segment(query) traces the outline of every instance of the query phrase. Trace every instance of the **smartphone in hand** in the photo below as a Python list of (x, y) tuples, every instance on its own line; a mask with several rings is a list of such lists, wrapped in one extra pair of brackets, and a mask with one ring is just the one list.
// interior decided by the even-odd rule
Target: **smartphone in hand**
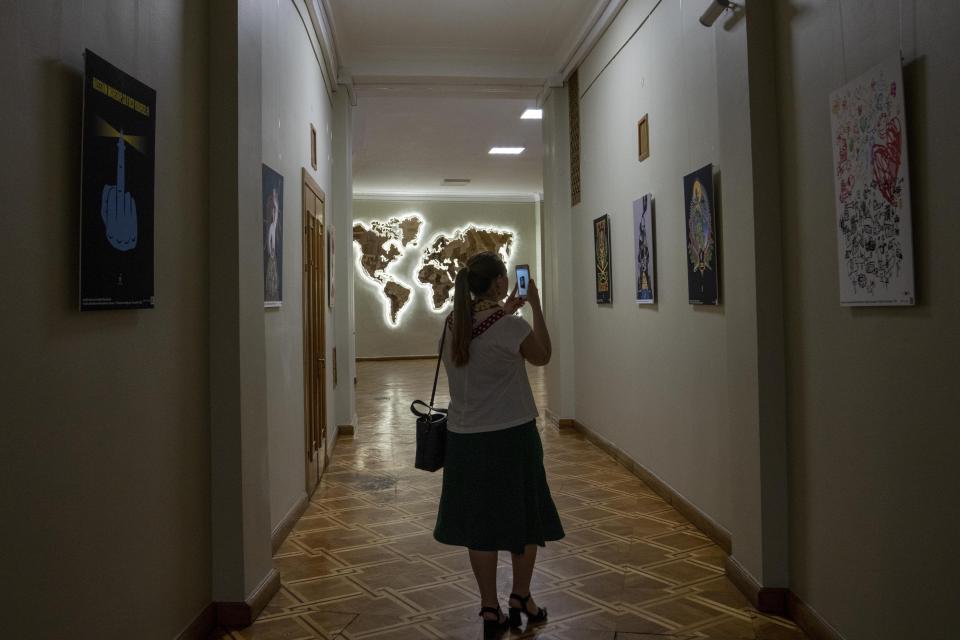
[(526, 298), (527, 296), (530, 278), (530, 272), (529, 265), (524, 264), (522, 265), (516, 265), (517, 296), (521, 298)]

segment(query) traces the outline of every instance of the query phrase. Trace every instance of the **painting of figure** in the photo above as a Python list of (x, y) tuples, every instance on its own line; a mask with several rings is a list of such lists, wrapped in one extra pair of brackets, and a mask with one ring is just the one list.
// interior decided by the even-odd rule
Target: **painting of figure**
[(595, 262), (596, 292), (596, 299), (598, 304), (612, 304), (611, 264), (610, 255), (610, 220), (609, 215), (604, 215), (594, 220)]
[(711, 163), (684, 177), (684, 197), (686, 221), (687, 264), (688, 278), (688, 296), (690, 304), (719, 305), (718, 248), (717, 233), (713, 192), (713, 169)]
[(830, 99), (837, 224), (840, 303), (849, 306), (914, 305), (913, 247), (908, 162), (901, 61), (898, 54), (832, 93)]
[(641, 304), (655, 304), (655, 240), (653, 224), (653, 201), (652, 194), (647, 194), (633, 202), (636, 269), (636, 301)]
[(264, 307), (279, 307), (282, 302), (282, 280), (283, 248), (282, 244), (283, 204), (283, 176), (264, 164), (262, 166), (263, 230)]

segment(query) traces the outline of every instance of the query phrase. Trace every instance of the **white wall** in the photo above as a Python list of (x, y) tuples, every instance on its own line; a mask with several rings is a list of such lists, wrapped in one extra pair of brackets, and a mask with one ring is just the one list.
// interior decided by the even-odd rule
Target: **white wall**
[[(960, 230), (953, 194), (956, 173), (952, 159), (960, 145), (956, 114), (960, 98), (956, 29), (960, 14), (959, 3), (882, 0), (851, 2), (796, 0), (788, 5), (779, 3), (777, 33), (784, 197), (784, 250), (791, 465), (791, 588), (850, 640), (890, 640), (903, 637), (943, 640), (956, 637), (956, 541), (960, 528), (956, 506), (960, 499), (955, 456), (960, 449), (954, 395), (958, 380), (956, 364), (960, 346), (960, 273), (954, 249)], [(896, 52), (903, 50), (917, 282), (918, 304), (911, 308), (850, 309), (839, 306), (834, 199), (828, 93)]]
[(573, 419), (575, 415), (575, 363), (573, 351), (574, 339), (573, 315), (570, 311), (572, 293), (569, 284), (572, 279), (571, 240), (570, 173), (569, 118), (567, 88), (551, 90), (547, 95), (543, 107), (544, 166), (543, 172), (544, 196), (541, 218), (543, 237), (543, 266), (546, 278), (543, 283), (543, 304), (545, 319), (550, 333), (553, 350), (551, 362), (544, 368), (547, 390), (547, 414), (556, 419)]
[[(726, 382), (726, 307), (695, 307), (688, 304), (682, 176), (709, 163), (718, 164), (718, 106), (713, 32), (697, 24), (698, 8), (687, 3), (663, 2), (649, 15), (652, 2), (629, 2), (599, 45), (580, 68), (581, 203), (572, 209), (572, 295), (570, 303), (574, 319), (575, 396), (576, 418), (616, 444), (728, 529), (732, 527), (728, 406)], [(636, 305), (631, 202), (649, 191), (655, 199), (657, 305)], [(595, 303), (593, 219), (603, 214), (611, 215), (613, 304), (606, 307)], [(649, 115), (651, 157), (638, 163), (636, 123), (645, 113)], [(721, 302), (728, 283), (724, 278), (725, 251), (720, 247)], [(646, 22), (633, 38), (626, 40), (646, 18)]]
[[(172, 638), (210, 602), (211, 577), (209, 399), (208, 394), (207, 3), (109, 0), (74, 2), (23, 0), (0, 3), (0, 50), (6, 63), (0, 71), (0, 147), (6, 156), (0, 176), (0, 196), (5, 204), (0, 226), (5, 243), (0, 281), (7, 300), (2, 318), (4, 381), (1, 386), (3, 443), (0, 447), (0, 546), (3, 550), (4, 635), (17, 638), (128, 637), (133, 629), (155, 638)], [(83, 48), (88, 47), (157, 90), (155, 246), (156, 309), (79, 313), (77, 288)]]
[[(356, 199), (353, 204), (354, 221), (368, 223), (372, 220), (382, 220), (418, 212), (424, 219), (419, 246), (410, 248), (387, 272), (397, 275), (406, 286), (413, 286), (414, 291), (401, 317), (399, 327), (388, 324), (382, 290), (354, 266), (356, 323), (356, 352), (358, 357), (383, 357), (432, 355), (436, 353), (444, 317), (452, 308), (441, 314), (434, 312), (430, 292), (416, 281), (414, 274), (418, 268), (423, 251), (438, 233), (448, 234), (469, 224), (486, 225), (513, 230), (516, 235), (508, 266), (512, 283), (514, 279), (513, 267), (518, 264), (529, 264), (534, 278), (539, 282), (537, 246), (539, 231), (536, 227), (535, 203), (531, 195), (529, 202), (457, 202), (434, 200), (378, 200)], [(348, 249), (352, 258), (359, 254), (359, 244), (352, 242)]]
[[(315, 35), (303, 0), (282, 0), (263, 3), (262, 40), (262, 122), (263, 162), (284, 176), (283, 262), (283, 305), (278, 309), (264, 309), (266, 352), (267, 415), (269, 440), (270, 520), (274, 528), (305, 495), (303, 359), (302, 252), (302, 168), (306, 168), (325, 193), (325, 233), (339, 226), (331, 200), (332, 172), (332, 104), (316, 53)], [(335, 423), (335, 396), (332, 391), (332, 368), (328, 366), (327, 401), (327, 425), (332, 435)], [(334, 317), (325, 303), (328, 363), (332, 354), (335, 334)], [(310, 163), (310, 123), (316, 126), (318, 170), (313, 170)]]

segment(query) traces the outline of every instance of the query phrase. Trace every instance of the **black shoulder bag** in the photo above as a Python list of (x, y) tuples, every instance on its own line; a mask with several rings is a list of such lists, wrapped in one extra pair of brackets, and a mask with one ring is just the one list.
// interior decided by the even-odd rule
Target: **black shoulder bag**
[[(411, 411), (417, 417), (416, 424), (416, 443), (415, 468), (433, 472), (443, 467), (447, 433), (447, 410), (433, 407), (443, 352), (447, 326), (445, 321), (431, 396), (429, 405), (417, 399), (411, 405)], [(424, 407), (425, 411), (418, 409), (418, 405)]]

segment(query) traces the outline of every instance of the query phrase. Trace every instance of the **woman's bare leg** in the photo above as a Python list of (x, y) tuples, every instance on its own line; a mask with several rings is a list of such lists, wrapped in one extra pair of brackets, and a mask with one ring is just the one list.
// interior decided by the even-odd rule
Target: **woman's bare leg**
[[(512, 590), (515, 594), (526, 597), (530, 594), (530, 586), (538, 549), (537, 545), (533, 544), (525, 545), (525, 549), (523, 554), (511, 554), (513, 571), (513, 585)], [(529, 613), (535, 614), (539, 609), (532, 598), (527, 603), (527, 609)], [(514, 599), (511, 599), (510, 606), (518, 608), (523, 605)]]
[[(469, 554), (470, 561), (477, 582), (481, 597), (481, 607), (500, 608), (497, 594), (496, 579), (498, 556), (497, 552), (491, 551), (479, 551), (470, 549)], [(492, 614), (483, 614), (486, 619), (496, 619)]]

